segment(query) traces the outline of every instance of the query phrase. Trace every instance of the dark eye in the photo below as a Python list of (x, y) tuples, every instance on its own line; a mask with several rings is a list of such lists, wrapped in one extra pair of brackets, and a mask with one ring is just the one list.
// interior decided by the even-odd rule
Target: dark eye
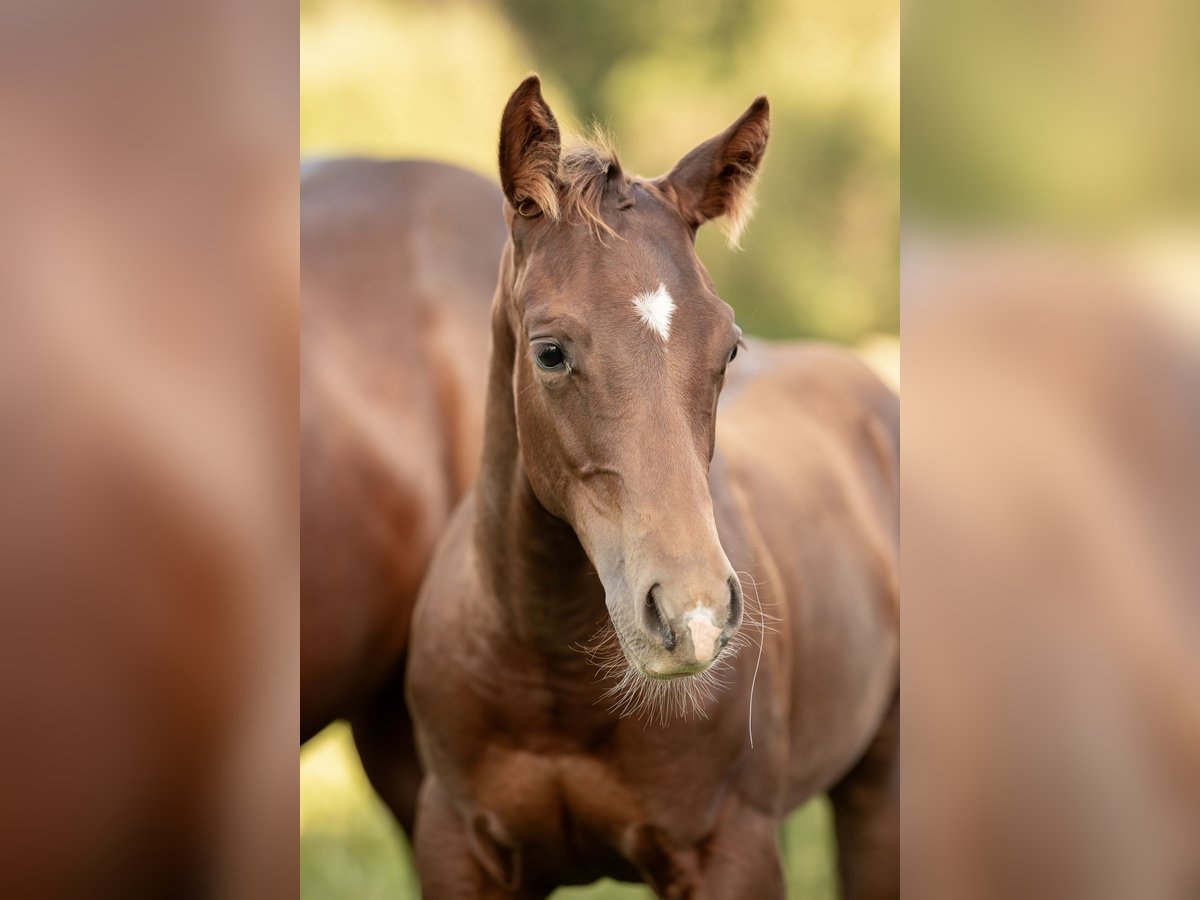
[(558, 345), (551, 343), (545, 343), (536, 346), (535, 357), (538, 366), (544, 370), (552, 371), (561, 369), (565, 363), (565, 357), (562, 350)]
[(732, 362), (737, 356), (738, 352), (738, 347), (739, 346), (735, 345), (729, 355), (728, 362)]

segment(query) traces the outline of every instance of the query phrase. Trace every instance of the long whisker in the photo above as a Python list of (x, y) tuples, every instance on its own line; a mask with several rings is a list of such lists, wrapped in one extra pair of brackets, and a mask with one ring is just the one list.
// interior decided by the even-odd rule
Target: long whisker
[[(765, 614), (762, 609), (762, 603), (757, 582), (750, 573), (737, 572), (740, 581), (744, 573), (754, 590), (754, 597), (760, 631), (760, 638), (755, 666), (751, 682), (748, 712), (748, 727), (750, 747), (754, 749), (753, 722), (754, 694), (756, 685), (757, 676), (761, 663), (763, 648), (766, 633)], [(745, 596), (745, 588), (743, 584), (743, 596)]]

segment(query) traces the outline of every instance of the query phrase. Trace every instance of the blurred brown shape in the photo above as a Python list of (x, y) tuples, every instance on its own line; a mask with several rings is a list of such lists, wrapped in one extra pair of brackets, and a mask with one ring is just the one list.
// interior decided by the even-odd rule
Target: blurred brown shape
[(421, 774), (404, 697), (404, 669), (413, 604), (438, 540), (457, 503), (474, 480), (480, 452), (492, 300), (505, 229), (500, 188), (471, 172), (441, 163), (344, 158), (308, 163), (301, 186), (302, 318), (299, 469), (301, 533), (300, 739), (304, 742), (340, 717), (352, 723), (356, 747), (373, 786), (410, 835)]
[(905, 262), (904, 580), (908, 600), (903, 621), (906, 890), (921, 898), (1115, 898), (1193, 898), (1200, 887), (1200, 560), (1200, 373), (1194, 334), (1160, 316), (1152, 299), (1083, 252), (985, 243), (966, 250), (916, 246)]
[(6, 123), (0, 162), (0, 589), (0, 718), (0, 894), (13, 897), (272, 896), (295, 893), (296, 602), (295, 593), (296, 200), (294, 154), (296, 131), (291, 11), (175, 4), (17, 4), (0, 11), (0, 111)]

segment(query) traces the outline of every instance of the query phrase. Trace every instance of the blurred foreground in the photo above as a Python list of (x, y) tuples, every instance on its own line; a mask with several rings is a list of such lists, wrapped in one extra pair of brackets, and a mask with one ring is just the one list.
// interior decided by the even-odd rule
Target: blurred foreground
[(1195, 101), (1200, 25), (1195, 2), (993, 4), (924, 0), (905, 8), (902, 301), (905, 396), (903, 469), (904, 837), (905, 892), (926, 900), (1085, 898), (1089, 900), (1189, 900), (1200, 895), (1200, 288), (1200, 118)]
[(0, 155), (0, 561), (0, 896), (25, 898), (276, 897), (296, 894), (295, 781), (297, 658), (295, 455), (296, 257), (295, 46), (270, 3), (247, 8), (139, 4), (45, 4), (18, 1), (0, 9), (0, 112), (6, 124)]
[(928, 900), (972, 898), (1185, 900), (1200, 891), (1200, 485), (1200, 334), (1161, 290), (1089, 253), (1027, 242), (959, 242), (950, 247), (914, 244), (905, 268), (904, 573), (904, 788), (905, 890)]

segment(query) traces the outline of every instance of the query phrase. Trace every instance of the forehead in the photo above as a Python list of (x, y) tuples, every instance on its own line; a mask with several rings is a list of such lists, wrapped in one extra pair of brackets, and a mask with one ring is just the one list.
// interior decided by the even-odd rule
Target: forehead
[(531, 246), (521, 281), (527, 314), (539, 318), (566, 317), (593, 325), (600, 320), (615, 326), (640, 324), (664, 337), (685, 318), (694, 326), (710, 328), (732, 320), (732, 311), (716, 294), (694, 251), (691, 230), (653, 186), (637, 178), (606, 189), (600, 204), (601, 217), (614, 233), (600, 237), (582, 221), (548, 226)]

